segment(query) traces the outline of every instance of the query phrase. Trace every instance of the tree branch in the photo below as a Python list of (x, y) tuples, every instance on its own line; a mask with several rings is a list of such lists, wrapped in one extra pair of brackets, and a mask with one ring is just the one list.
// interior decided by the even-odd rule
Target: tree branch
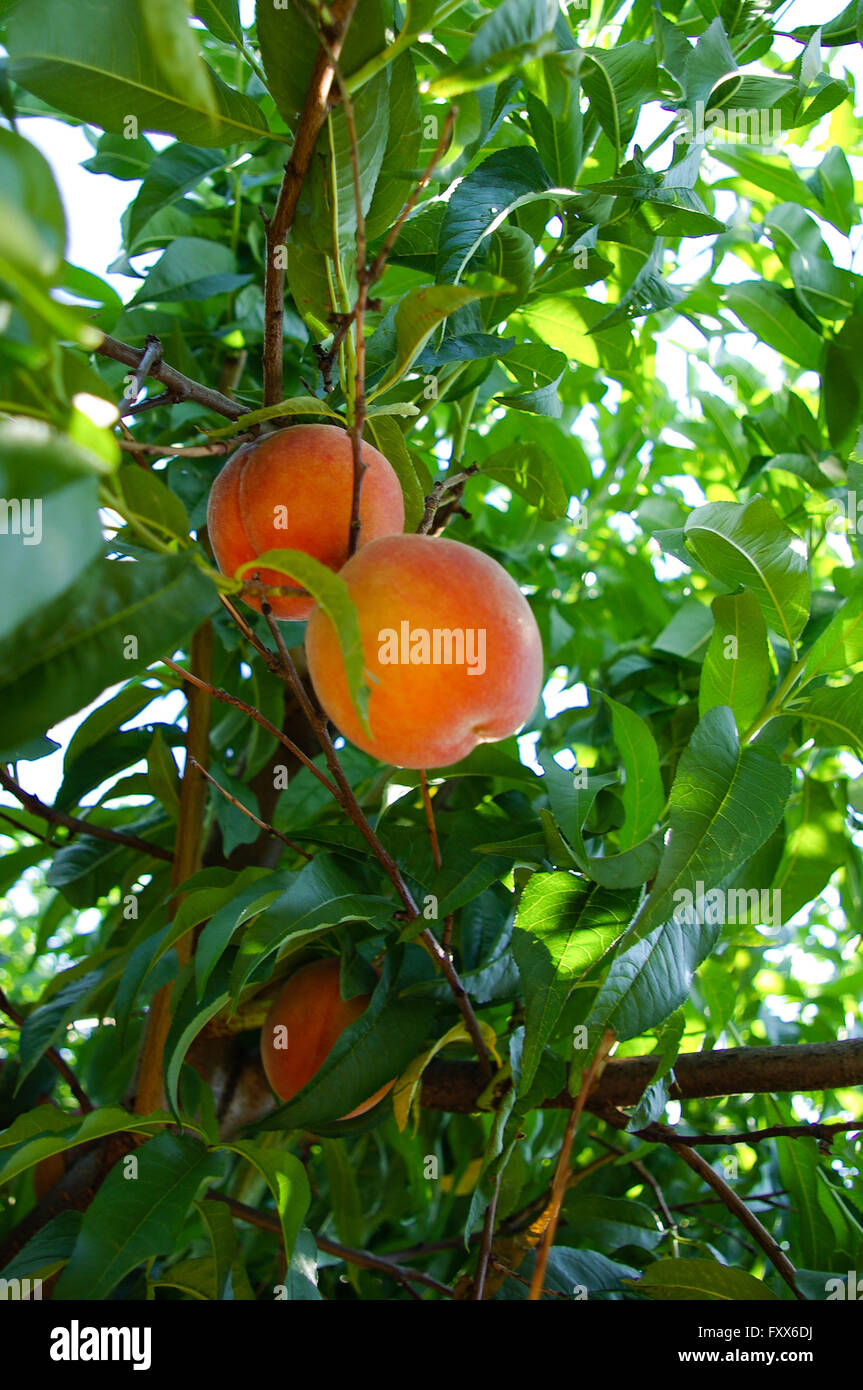
[(147, 378), (155, 372), (161, 362), (162, 348), (160, 339), (154, 335), (148, 335), (145, 341), (145, 346), (138, 364), (131, 373), (132, 379), (118, 406), (118, 411), (120, 418), (131, 412)]
[[(248, 412), (248, 407), (241, 405), (219, 392), (192, 380), (163, 361), (150, 368), (150, 376), (154, 379), (161, 381), (178, 400), (193, 400), (218, 414), (233, 420)], [(139, 368), (147, 350), (135, 348), (108, 335), (103, 335), (101, 343), (95, 348), (96, 352), (134, 369)]]
[[(314, 1238), (319, 1249), (358, 1267), (385, 1273), (403, 1285), (413, 1282), (429, 1287), (446, 1297), (452, 1297), (452, 1291), (445, 1285), (422, 1272), (398, 1264), (391, 1259), (342, 1245), (323, 1236), (315, 1234)], [(281, 1222), (275, 1214), (263, 1212), (225, 1195), (211, 1192), (206, 1194), (207, 1199), (222, 1202), (237, 1218), (257, 1227), (281, 1235)]]
[(289, 847), (308, 861), (313, 857), (302, 849), (273, 826), (260, 819), (247, 807), (218, 783), (212, 775), (192, 758), (190, 762), (201, 774), (221, 795), (259, 828), (268, 834), (276, 837)]
[(0, 786), (15, 796), (27, 811), (51, 824), (63, 826), (76, 834), (84, 834), (113, 843), (136, 849), (155, 858), (170, 862), (174, 859), (171, 851), (134, 836), (83, 819), (70, 816), (55, 807), (47, 805), (36, 796), (26, 791), (0, 766)]
[[(829, 1043), (747, 1047), (680, 1055), (674, 1065), (675, 1082), (670, 1086), (671, 1099), (693, 1099), (745, 1094), (767, 1094), (800, 1091), (810, 1092), (863, 1085), (863, 1038)], [(476, 1063), (435, 1059), (423, 1073), (422, 1107), (459, 1113), (473, 1113), (486, 1083)], [(658, 1061), (652, 1056), (610, 1060), (600, 1081), (586, 1099), (586, 1110), (601, 1115), (608, 1106), (635, 1106), (655, 1073)], [(543, 1102), (543, 1108), (572, 1108), (572, 1097), (567, 1089)]]
[[(180, 802), (171, 886), (175, 890), (200, 868), (202, 851), (202, 833), (206, 800), (206, 789), (200, 766), (208, 760), (210, 717), (210, 700), (204, 680), (188, 689), (186, 760), (180, 793)], [(141, 1053), (134, 1112), (147, 1115), (163, 1105), (163, 1054), (170, 1024), (170, 999), (173, 981), (169, 981), (156, 992), (150, 1007)], [(190, 664), (204, 679), (210, 674), (212, 663), (213, 629), (208, 620), (197, 629), (191, 641)], [(174, 943), (180, 966), (187, 964), (191, 956), (190, 932)], [(183, 896), (175, 893), (170, 901), (169, 915), (174, 916)]]
[(334, 72), (330, 54), (339, 55), (357, 0), (332, 0), (328, 7), (329, 22), (320, 30), (329, 50), (321, 47), (315, 63), (273, 216), (266, 224), (267, 254), (265, 277), (265, 321), (263, 363), (264, 404), (277, 404), (283, 398), (283, 333), (286, 241), (295, 213), (301, 190), (310, 166), (316, 143), (329, 108)]
[(595, 1083), (599, 1081), (606, 1066), (609, 1052), (615, 1041), (614, 1033), (606, 1031), (593, 1058), (584, 1074), (580, 1088), (571, 1109), (556, 1167), (545, 1227), (537, 1254), (528, 1297), (529, 1301), (540, 1301), (542, 1294), (547, 1263), (553, 1245), (562, 1205), (570, 1179), (570, 1157), (572, 1145), (585, 1104), (588, 1095)]
[(670, 1146), (699, 1177), (717, 1193), (727, 1208), (740, 1222), (764, 1252), (798, 1300), (805, 1301), (796, 1284), (796, 1271), (777, 1243), (757, 1217), (703, 1158), (685, 1144), (675, 1143)]

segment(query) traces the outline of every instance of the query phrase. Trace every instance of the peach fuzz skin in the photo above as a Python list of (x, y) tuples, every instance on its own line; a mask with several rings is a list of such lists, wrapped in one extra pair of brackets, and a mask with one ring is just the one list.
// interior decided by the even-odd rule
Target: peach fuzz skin
[[(222, 573), (233, 578), (239, 566), (273, 549), (297, 549), (338, 571), (347, 559), (353, 483), (353, 456), (350, 436), (338, 426), (313, 424), (293, 426), (266, 435), (242, 447), (231, 456), (214, 481), (208, 502), (207, 527), (215, 558)], [(403, 532), (404, 508), (401, 485), (386, 457), (364, 441), (361, 455), (367, 466), (362, 485), (360, 546), (383, 535)], [(313, 606), (312, 597), (274, 594), (268, 600), (275, 616), (283, 620), (306, 620)], [(259, 575), (263, 585), (291, 586), (290, 576), (266, 569)], [(261, 597), (244, 590), (244, 601), (260, 612)]]
[[(363, 994), (344, 1001), (339, 986), (340, 960), (332, 957), (304, 966), (291, 975), (272, 1005), (261, 1034), (261, 1053), (264, 1070), (270, 1085), (283, 1102), (292, 1099), (321, 1067), (341, 1033), (365, 1011), (372, 996)], [(342, 1119), (350, 1119), (365, 1113), (381, 1099), (395, 1082), (391, 1080)], [(288, 1046), (282, 1050), (274, 1046), (274, 1029), (280, 1025), (286, 1026)]]
[[(306, 644), (309, 671), (317, 696), (329, 717), (346, 738), (384, 763), (414, 769), (444, 767), (462, 760), (481, 742), (496, 741), (515, 733), (530, 717), (539, 699), (543, 677), (542, 646), (537, 624), (517, 585), (496, 561), (464, 543), (419, 534), (377, 539), (356, 553), (341, 571), (358, 612), (367, 679), (371, 690), (368, 709), (370, 738), (351, 700), (336, 632), (323, 611), (315, 607), (307, 627)], [(399, 631), (406, 620), (412, 630), (485, 629), (485, 671), (470, 675), (468, 664), (388, 664), (379, 661), (382, 631)]]

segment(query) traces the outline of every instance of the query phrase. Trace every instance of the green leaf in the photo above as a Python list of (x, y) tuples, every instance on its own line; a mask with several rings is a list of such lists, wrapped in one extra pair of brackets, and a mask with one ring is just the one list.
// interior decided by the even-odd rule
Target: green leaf
[[(319, 49), (318, 39), (313, 26), (295, 4), (262, 3), (256, 7), (257, 35), (270, 92), (287, 124), (293, 129), (296, 117), (302, 109)], [(340, 55), (340, 67), (346, 80), (386, 45), (384, 18), (379, 0), (369, 0), (363, 6), (362, 16), (350, 24)]]
[(718, 597), (711, 604), (714, 617), (714, 628), (703, 665), (699, 689), (699, 715), (703, 717), (711, 707), (725, 705), (731, 708), (739, 731), (743, 733), (763, 710), (770, 677), (769, 653), (766, 624), (758, 600), (748, 588), (738, 594)]
[(209, 432), (209, 437), (214, 440), (226, 438), (244, 431), (253, 425), (273, 419), (298, 415), (322, 415), (344, 422), (343, 418), (325, 400), (310, 396), (300, 396), (286, 399), (276, 404), (246, 413), (228, 425)]
[[(0, 497), (7, 512), (0, 551), (0, 589), (4, 596), (0, 619), (0, 641), (27, 622), (49, 613), (63, 592), (102, 550), (102, 535), (98, 515), (98, 485), (103, 461), (37, 422), (7, 421), (0, 424)], [(2, 157), (2, 134), (0, 130), (0, 161)]]
[(136, 238), (151, 217), (159, 210), (177, 201), (186, 193), (195, 188), (214, 171), (223, 167), (225, 160), (224, 152), (189, 146), (178, 143), (156, 154), (146, 171), (142, 185), (128, 212), (127, 238), (130, 245), (134, 245)]
[(526, 1029), (519, 1094), (529, 1091), (544, 1049), (552, 1036), (571, 991), (618, 940), (629, 923), (636, 900), (632, 894), (616, 892), (594, 885), (589, 885), (567, 873), (535, 874), (524, 889), (516, 919), (511, 947), (520, 973), (525, 1005)]
[(417, 88), (417, 79), (412, 57), (406, 52), (392, 63), (390, 73), (387, 144), (366, 217), (366, 232), (370, 243), (387, 233), (412, 192), (415, 181), (413, 172), (420, 159), (422, 139), (422, 114)]
[(764, 497), (757, 495), (745, 503), (718, 502), (699, 507), (689, 514), (685, 527), (685, 538), (699, 562), (717, 578), (732, 588), (742, 585), (750, 589), (758, 599), (768, 626), (793, 646), (809, 615), (809, 585), (806, 546), (784, 524)]
[[(258, 915), (271, 905), (292, 882), (292, 875), (282, 872), (268, 873), (254, 869), (243, 872), (236, 880), (229, 899), (214, 911), (198, 937), (195, 953), (195, 971), (198, 999), (202, 997), (210, 975), (238, 929), (253, 917)], [(252, 882), (243, 882), (247, 878), (251, 878)]]
[(106, 1299), (121, 1280), (148, 1259), (172, 1250), (193, 1200), (203, 1184), (218, 1178), (221, 1166), (217, 1157), (196, 1139), (166, 1133), (156, 1137), (135, 1151), (137, 1178), (128, 1181), (122, 1160), (111, 1169), (86, 1211), (72, 1257), (61, 1275), (54, 1295), (61, 1299)]
[(797, 365), (817, 371), (820, 369), (825, 342), (805, 320), (796, 313), (779, 287), (762, 281), (748, 280), (728, 287), (725, 292), (725, 301), (746, 327), (765, 343)]
[(108, 686), (125, 680), (163, 654), (176, 649), (219, 606), (216, 589), (186, 555), (155, 556), (133, 562), (99, 560), (89, 566), (53, 606), (0, 642), (0, 691), (5, 713), (5, 748), (12, 748), (90, 703)]
[(64, 1211), (51, 1220), (37, 1232), (0, 1272), (0, 1278), (7, 1279), (48, 1278), (69, 1258), (74, 1247), (82, 1219), (82, 1213), (75, 1211)]
[(832, 748), (844, 746), (859, 750), (863, 747), (863, 673), (859, 673), (842, 686), (825, 687), (815, 691), (804, 701), (796, 705), (794, 712), (807, 722), (815, 725), (815, 740), (821, 747)]
[(338, 635), (350, 695), (364, 722), (370, 693), (366, 681), (361, 637), (356, 609), (344, 580), (327, 566), (304, 552), (286, 549), (269, 551), (239, 567), (238, 577), (246, 577), (256, 571), (273, 570), (300, 585), (313, 596), (320, 609), (329, 617)]
[(8, 22), (6, 43), (10, 56), (10, 72), (17, 83), (59, 110), (116, 135), (138, 134), (130, 118), (142, 129), (168, 133), (190, 144), (219, 148), (266, 134), (267, 125), (256, 103), (226, 86), (200, 59), (212, 99), (203, 104), (188, 90), (176, 92), (161, 68), (143, 20), (139, 0), (80, 0), (71, 10), (66, 0), (43, 0), (38, 7), (19, 5)]
[(585, 51), (585, 61), (582, 73), (582, 85), (598, 120), (614, 151), (616, 168), (631, 135), (635, 112), (646, 99), (656, 95), (657, 79), (655, 51), (652, 45), (639, 42), (616, 44), (610, 49), (591, 48)]
[(460, 286), (438, 284), (410, 290), (400, 302), (394, 316), (396, 347), (395, 359), (383, 380), (368, 396), (370, 402), (382, 395), (398, 382), (409, 369), (436, 327), (459, 308), (482, 297), (484, 292)]
[(576, 1189), (570, 1192), (564, 1200), (563, 1211), (568, 1226), (579, 1246), (594, 1248), (600, 1245), (610, 1252), (629, 1246), (650, 1250), (655, 1248), (663, 1238), (663, 1233), (654, 1214), (649, 1207), (629, 1198), (617, 1198)]
[(406, 444), (403, 430), (392, 418), (374, 411), (366, 421), (365, 431), (374, 447), (386, 457), (396, 474), (402, 487), (405, 509), (405, 532), (412, 533), (416, 531), (424, 515), (424, 490), (416, 467)]
[(25, 1020), (20, 1033), (19, 1054), (20, 1065), (19, 1084), (32, 1070), (47, 1050), (64, 1035), (68, 1023), (81, 1016), (83, 1005), (101, 985), (103, 978), (102, 971), (91, 971), (70, 981), (46, 1002), (33, 1010)]
[(656, 1301), (683, 1301), (687, 1300), (748, 1302), (753, 1301), (777, 1301), (777, 1296), (761, 1281), (746, 1272), (721, 1265), (718, 1261), (686, 1258), (682, 1259), (662, 1259), (648, 1266), (638, 1281), (628, 1281), (642, 1294)]
[(169, 245), (148, 274), (146, 279), (132, 300), (131, 304), (181, 300), (203, 300), (217, 294), (228, 293), (248, 283), (252, 278), (251, 274), (237, 274), (235, 257), (229, 246), (196, 237), (177, 237)]
[(623, 762), (625, 778), (621, 799), (624, 807), (625, 819), (618, 835), (621, 850), (626, 850), (640, 843), (652, 834), (661, 816), (665, 803), (665, 797), (659, 765), (659, 755), (653, 735), (647, 725), (635, 711), (600, 692), (595, 692), (604, 699), (612, 715), (614, 741)]
[(1, 128), (0, 133), (0, 255), (25, 274), (32, 274), (42, 281), (53, 281), (59, 273), (66, 247), (66, 221), (62, 203), (50, 166), (42, 154), (18, 133)]
[(805, 777), (799, 795), (794, 798), (786, 814), (787, 835), (782, 858), (773, 881), (774, 891), (780, 894), (784, 919), (788, 920), (818, 896), (839, 868), (835, 848), (844, 834), (844, 801), (842, 811), (837, 807), (829, 785), (812, 777)]
[(221, 1300), (230, 1273), (236, 1251), (237, 1239), (232, 1214), (225, 1204), (211, 1199), (194, 1203), (209, 1238), (212, 1250), (213, 1299)]
[(521, 387), (528, 387), (526, 391), (498, 395), (495, 399), (509, 408), (559, 419), (564, 412), (558, 389), (569, 364), (564, 354), (542, 344), (525, 344), (513, 348), (506, 354), (505, 367), (516, 379)]
[[(792, 784), (791, 770), (779, 762), (773, 753), (755, 746), (741, 747), (731, 710), (724, 706), (711, 709), (700, 721), (680, 759), (669, 799), (670, 835), (651, 890), (641, 906), (626, 940), (627, 947), (640, 942), (659, 925), (670, 924), (676, 910), (684, 926), (693, 916), (686, 903), (698, 904), (705, 887), (711, 891), (751, 857), (770, 835), (782, 815)], [(668, 1013), (682, 1001), (684, 994), (667, 1009)], [(697, 921), (689, 931), (703, 929)], [(679, 994), (677, 987), (668, 996)]]
[(483, 320), (487, 328), (493, 328), (507, 319), (510, 312), (518, 308), (527, 297), (534, 280), (535, 266), (535, 244), (526, 231), (519, 227), (504, 223), (490, 236), (486, 258), (486, 270), (500, 281), (513, 287), (513, 293), (503, 290), (489, 292), (482, 306)]
[[(549, 755), (540, 755), (540, 761), (545, 773), (545, 784), (554, 818), (568, 840), (572, 857), (572, 865), (597, 883), (612, 889), (621, 889), (637, 887), (653, 877), (661, 854), (658, 834), (649, 838), (617, 854), (589, 855), (583, 839), (583, 828), (598, 791), (617, 780), (612, 774), (591, 775), (585, 773), (585, 786), (569, 772), (565, 772)], [(576, 777), (581, 778), (581, 769)]]
[(529, 438), (494, 451), (482, 461), (482, 474), (503, 484), (537, 508), (544, 519), (552, 520), (566, 516), (570, 500), (568, 491), (561, 477), (557, 463), (543, 446)]
[(371, 922), (379, 930), (385, 929), (395, 908), (390, 899), (357, 892), (353, 881), (333, 859), (325, 854), (317, 854), (314, 859), (291, 877), (290, 884), (243, 937), (233, 971), (232, 988), (236, 999), (249, 979), (271, 955), (278, 951), (286, 956), (332, 927), (351, 920)]
[(106, 1107), (92, 1112), (82, 1118), (58, 1111), (52, 1106), (46, 1106), (19, 1118), (4, 1134), (0, 1147), (15, 1146), (0, 1171), (0, 1185), (7, 1183), (18, 1174), (34, 1166), (44, 1158), (111, 1135), (126, 1132), (153, 1135), (175, 1120), (167, 1112), (156, 1112), (148, 1116), (135, 1116), (119, 1107)]
[[(313, 246), (321, 252), (333, 253), (334, 223), (337, 219), (339, 245), (344, 252), (353, 247), (357, 223), (354, 171), (351, 154), (352, 141), (344, 110), (339, 105), (330, 114), (319, 137), (314, 158), (301, 192), (291, 231), (293, 241)], [(369, 211), (387, 146), (389, 127), (389, 69), (375, 75), (352, 99), (356, 134), (361, 202), (364, 216)]]
[(801, 682), (806, 683), (816, 677), (839, 671), (846, 671), (863, 659), (863, 591), (858, 591), (846, 600), (836, 611), (826, 627), (808, 652)]
[(448, 203), (439, 234), (436, 273), (436, 281), (453, 283), (459, 280), (472, 256), (485, 237), (497, 228), (515, 208), (542, 197), (552, 184), (533, 147), (523, 146), (516, 149), (499, 150), (487, 158), (458, 185)]
[(180, 780), (176, 764), (166, 743), (159, 729), (154, 734), (147, 754), (148, 779), (154, 795), (172, 820), (176, 822), (179, 818), (180, 804)]
[(242, 1156), (264, 1177), (273, 1197), (281, 1224), (285, 1259), (290, 1262), (296, 1239), (311, 1201), (311, 1190), (305, 1168), (294, 1155), (245, 1140), (234, 1140), (218, 1146)]
[(239, 13), (238, 0), (192, 0), (192, 12), (202, 20), (213, 35), (224, 42), (232, 42), (239, 46), (242, 45), (244, 35)]
[(189, 536), (190, 524), (186, 509), (178, 496), (170, 490), (159, 476), (134, 464), (128, 464), (121, 467), (117, 480), (128, 510), (125, 514), (142, 520), (166, 536), (184, 539)]
[(554, 51), (555, 41), (553, 32), (558, 12), (557, 0), (503, 0), (481, 24), (472, 39), (464, 59), (453, 69), (431, 83), (429, 91), (433, 97), (448, 97), (496, 83), (518, 70), (524, 63)]
[(209, 79), (209, 72), (201, 57), (196, 34), (189, 25), (189, 8), (186, 0), (138, 0), (138, 8), (144, 31), (161, 77), (169, 93), (214, 117), (218, 110), (214, 90)]

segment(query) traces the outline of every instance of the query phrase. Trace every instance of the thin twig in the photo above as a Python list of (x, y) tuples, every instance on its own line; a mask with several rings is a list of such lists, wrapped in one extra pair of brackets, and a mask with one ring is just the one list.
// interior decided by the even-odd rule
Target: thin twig
[(529, 1301), (537, 1301), (541, 1298), (548, 1258), (553, 1245), (561, 1209), (570, 1176), (570, 1155), (573, 1141), (588, 1093), (595, 1082), (602, 1073), (614, 1040), (613, 1032), (607, 1031), (603, 1036), (596, 1053), (585, 1072), (568, 1120), (556, 1168), (548, 1211), (548, 1219), (537, 1254), (530, 1288)]
[[(420, 769), (420, 780), (422, 795), (432, 852), (433, 860), (436, 870), (441, 871), (442, 861), (435, 819), (428, 783), (426, 769)], [(451, 942), (454, 918), (452, 913), (445, 917), (442, 939), (442, 946), (447, 953), (451, 953)]]
[[(231, 400), (226, 396), (191, 379), (164, 362), (160, 362), (157, 366), (151, 369), (151, 376), (160, 381), (180, 400), (193, 400), (218, 414), (233, 420), (248, 412), (249, 408)], [(144, 350), (133, 347), (106, 334), (94, 351), (132, 368), (138, 368), (144, 355)]]
[(293, 741), (252, 706), (226, 691), (202, 680), (167, 658), (162, 658), (162, 663), (180, 675), (184, 681), (188, 681), (209, 693), (215, 699), (239, 709), (253, 719), (290, 751), (335, 796), (336, 790), (334, 785)]
[(481, 1239), (481, 1244), (474, 1284), (474, 1301), (483, 1301), (489, 1263), (492, 1253), (497, 1204), (502, 1176), (502, 1169), (497, 1173), (491, 1198), (486, 1208)]
[[(448, 1287), (424, 1273), (396, 1263), (391, 1259), (348, 1247), (320, 1235), (314, 1235), (318, 1249), (359, 1267), (385, 1273), (404, 1286), (411, 1282), (422, 1284), (449, 1298), (453, 1293)], [(281, 1222), (276, 1215), (261, 1211), (222, 1194), (209, 1192), (205, 1195), (208, 1200), (216, 1200), (227, 1206), (237, 1218), (257, 1227), (280, 1235), (282, 1231)]]
[(46, 804), (36, 796), (25, 791), (8, 773), (4, 768), (0, 767), (0, 785), (14, 796), (28, 812), (51, 824), (63, 826), (75, 834), (83, 834), (138, 850), (155, 858), (170, 862), (174, 859), (171, 851), (135, 836), (123, 833), (87, 820), (70, 816), (57, 808)]
[(241, 812), (259, 828), (267, 833), (276, 837), (308, 861), (312, 860), (312, 855), (303, 850), (275, 827), (260, 819), (247, 807), (242, 802), (223, 787), (219, 783), (210, 773), (193, 759), (189, 759), (193, 766), (197, 767), (207, 781), (216, 788), (221, 795)]
[(451, 503), (458, 503), (461, 499), (466, 481), (480, 471), (475, 464), (454, 475), (448, 475), (435, 483), (431, 493), (424, 498), (424, 515), (417, 530), (417, 534), (429, 534), (434, 526), (438, 513), (444, 504), (444, 498), (452, 492)]
[[(94, 1106), (81, 1087), (74, 1074), (57, 1049), (52, 1046), (45, 1050), (46, 1057), (66, 1082), (83, 1112), (88, 1113), (93, 1111)], [(15, 1009), (2, 989), (0, 989), (0, 1011), (6, 1014), (19, 1028), (23, 1027), (25, 1020), (23, 1016)]]
[[(319, 742), (336, 788), (330, 784), (330, 790), (339, 804), (366, 840), (399, 895), (409, 921), (419, 918), (419, 910), (396, 862), (379, 839), (358, 801), (339, 759), (328, 730), (328, 719), (312, 704), (289, 653), (284, 648), (281, 657), (283, 678), (289, 681), (304, 714)], [(440, 967), (451, 989), (478, 1057), (482, 1074), (486, 1081), (492, 1076), (492, 1064), (470, 1001), (448, 952), (444, 950), (430, 929), (425, 929), (417, 938)]]
[(830, 1123), (803, 1123), (795, 1125), (777, 1125), (758, 1130), (716, 1134), (677, 1134), (672, 1128), (659, 1125), (653, 1125), (641, 1130), (631, 1131), (639, 1137), (665, 1144), (683, 1143), (690, 1147), (711, 1145), (722, 1146), (755, 1143), (776, 1137), (799, 1138), (810, 1137), (829, 1145), (837, 1134), (859, 1131), (863, 1133), (863, 1119)]
[[(451, 107), (445, 123), (444, 130), (426, 169), (405, 204), (369, 268), (367, 285), (372, 286), (383, 274), (386, 264), (404, 224), (414, 207), (421, 192), (427, 187), (436, 166), (449, 144), (457, 108)], [(318, 353), (331, 365), (354, 320), (355, 307), (350, 312), (334, 316), (337, 320), (337, 328), (331, 345), (325, 352), (321, 349)]]
[(684, 1143), (675, 1143), (670, 1146), (696, 1174), (715, 1191), (729, 1210), (752, 1236), (799, 1301), (806, 1301), (796, 1284), (796, 1271), (777, 1243), (755, 1215), (701, 1155)]
[(132, 378), (118, 406), (118, 413), (120, 418), (129, 413), (136, 402), (146, 380), (160, 364), (162, 356), (162, 343), (156, 335), (149, 334), (145, 340), (145, 346), (139, 362), (131, 374)]
[(317, 140), (328, 112), (334, 73), (330, 54), (339, 55), (357, 0), (332, 0), (328, 7), (329, 19), (320, 36), (326, 47), (321, 47), (317, 56), (273, 215), (266, 224), (267, 254), (265, 277), (265, 325), (263, 358), (264, 404), (275, 404), (283, 398), (283, 349), (286, 240), (294, 218), (301, 190), (311, 162)]
[(203, 457), (224, 455), (232, 451), (243, 441), (249, 438), (250, 434), (241, 434), (233, 437), (230, 441), (219, 441), (209, 445), (183, 446), (170, 446), (144, 443), (131, 438), (118, 439), (117, 443), (121, 449), (129, 452), (160, 457)]
[(405, 204), (369, 268), (369, 285), (374, 283), (382, 276), (387, 261), (404, 224), (412, 211), (419, 196), (429, 184), (435, 168), (449, 146), (458, 110), (457, 106), (450, 106), (440, 138), (424, 172)]
[(592, 1141), (599, 1144), (609, 1151), (607, 1158), (615, 1160), (619, 1156), (632, 1166), (642, 1179), (653, 1191), (667, 1231), (672, 1237), (674, 1257), (677, 1258), (678, 1242), (677, 1225), (660, 1184), (644, 1163), (628, 1154), (626, 1150), (610, 1143), (592, 1131), (588, 1134)]

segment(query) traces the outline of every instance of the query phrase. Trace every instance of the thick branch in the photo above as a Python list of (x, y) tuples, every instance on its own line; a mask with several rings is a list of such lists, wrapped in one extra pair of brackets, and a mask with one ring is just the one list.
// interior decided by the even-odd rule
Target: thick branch
[[(218, 414), (233, 420), (248, 412), (248, 407), (241, 405), (219, 392), (194, 381), (161, 360), (149, 369), (149, 376), (163, 383), (178, 400), (193, 400)], [(146, 351), (127, 344), (105, 334), (101, 342), (94, 351), (134, 369), (140, 367)]]
[[(201, 773), (202, 765), (208, 761), (210, 717), (210, 697), (205, 685), (190, 684), (187, 693), (188, 706), (185, 767), (181, 786), (179, 811), (171, 887), (176, 890), (201, 867), (202, 833), (207, 796), (205, 783)], [(135, 1104), (136, 1114), (149, 1114), (163, 1103), (162, 1065), (164, 1048), (170, 1025), (170, 998), (173, 981), (169, 982), (156, 992), (150, 1008), (141, 1054)], [(206, 680), (212, 669), (213, 629), (207, 621), (193, 634), (189, 664)], [(174, 943), (181, 966), (185, 965), (191, 957), (190, 933)], [(173, 916), (183, 898), (176, 895), (170, 900), (169, 915)]]
[(76, 834), (84, 834), (141, 851), (155, 858), (170, 862), (173, 857), (171, 851), (134, 836), (83, 819), (70, 816), (56, 808), (43, 802), (36, 796), (26, 791), (0, 766), (0, 786), (15, 796), (28, 812), (51, 824), (63, 826)]
[[(755, 1093), (814, 1092), (843, 1087), (863, 1086), (863, 1038), (829, 1043), (734, 1048), (680, 1056), (673, 1067), (676, 1081), (669, 1089), (672, 1099), (691, 1099)], [(459, 1113), (471, 1113), (486, 1084), (479, 1067), (471, 1061), (434, 1061), (423, 1074), (422, 1107)], [(597, 1113), (610, 1106), (636, 1106), (657, 1067), (655, 1056), (610, 1060), (600, 1081), (586, 1100), (586, 1110)], [(566, 1090), (544, 1102), (544, 1108), (571, 1109), (573, 1097)]]
[(285, 273), (285, 244), (296, 210), (301, 190), (310, 166), (316, 143), (329, 108), (334, 71), (331, 55), (338, 58), (357, 0), (333, 0), (328, 7), (330, 21), (321, 31), (327, 46), (319, 51), (312, 74), (274, 213), (267, 225), (267, 257), (265, 281), (265, 330), (263, 364), (265, 404), (275, 404), (283, 398), (283, 328)]

